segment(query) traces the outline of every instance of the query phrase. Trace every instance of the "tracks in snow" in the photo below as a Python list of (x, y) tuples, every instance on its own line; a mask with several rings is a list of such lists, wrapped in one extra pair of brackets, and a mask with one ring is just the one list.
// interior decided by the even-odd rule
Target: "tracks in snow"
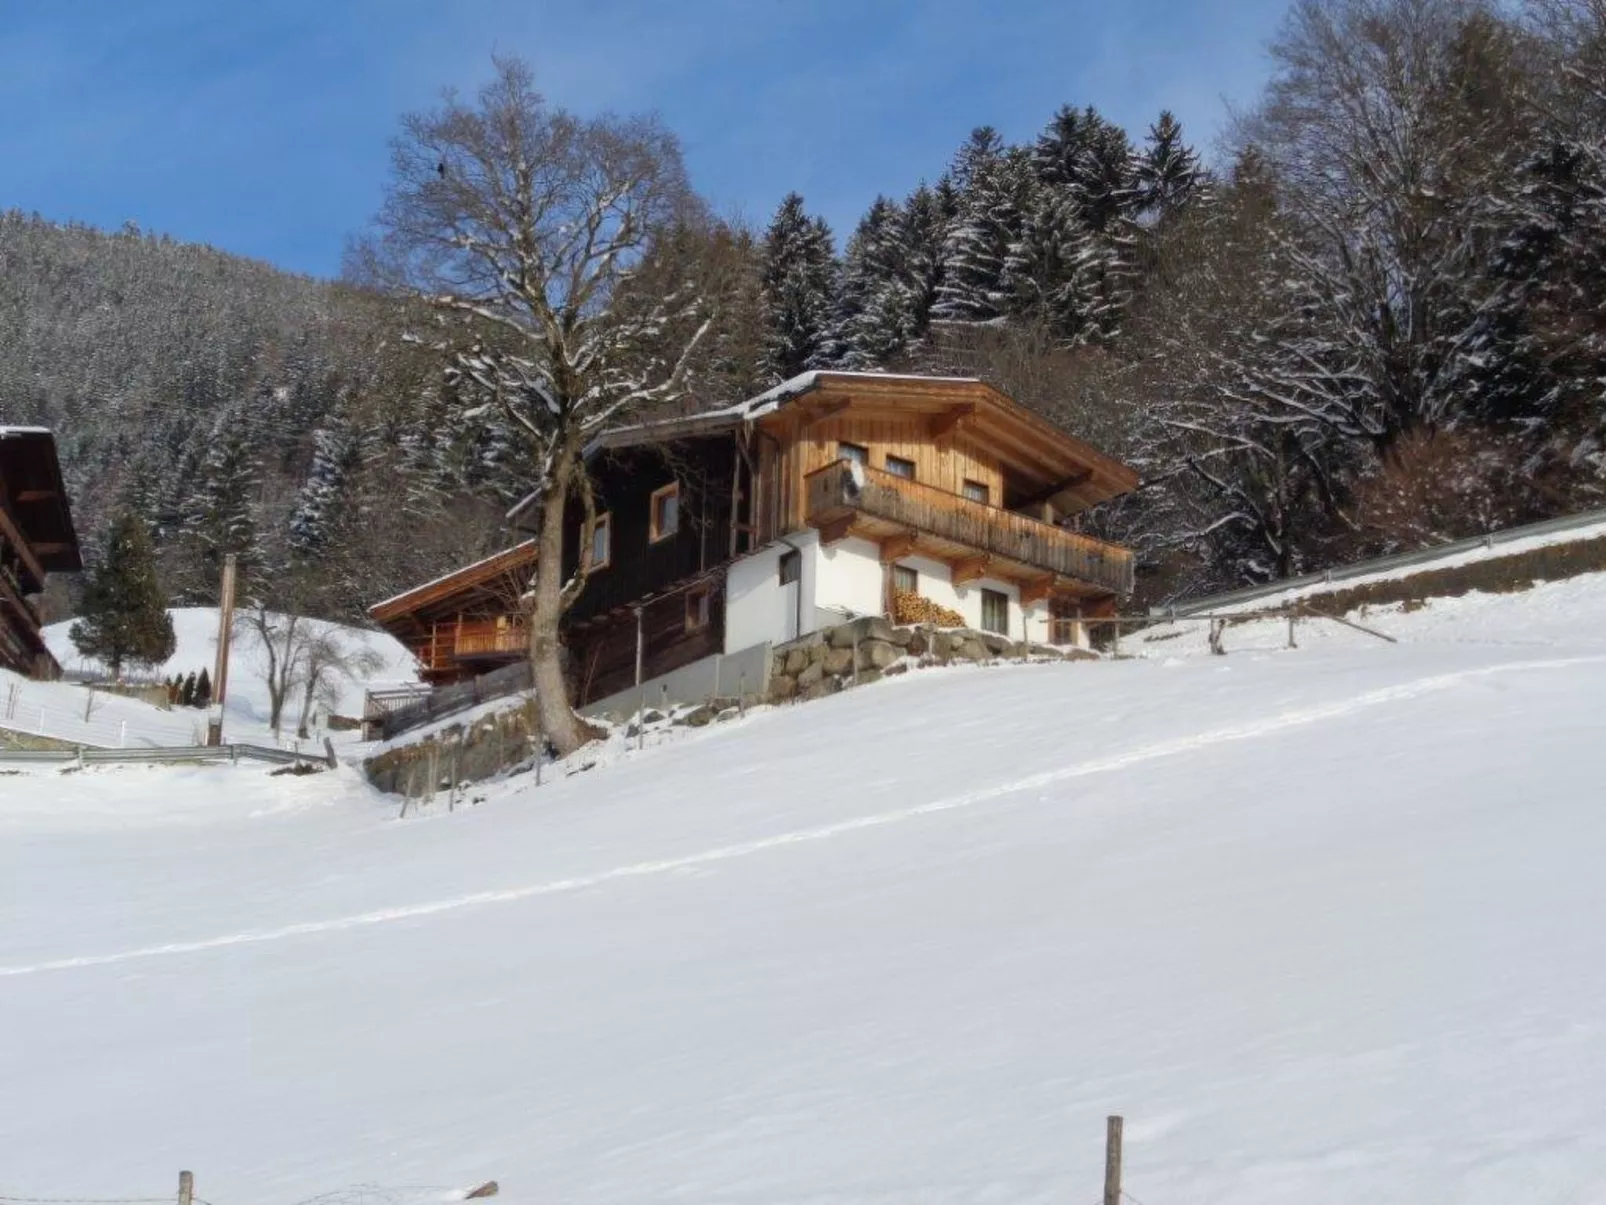
[(1055, 769), (904, 808), (786, 832), (671, 859), (633, 863), (586, 875), (319, 920), (179, 942), (0, 967), (0, 979), (113, 965), (162, 957), (186, 955), (332, 933), (581, 891), (621, 880), (657, 876), (754, 856), (790, 846), (817, 843), (864, 830), (881, 828), (929, 816), (976, 807), (998, 799), (1084, 777), (1108, 773), (1222, 744), (1256, 739), (1447, 690), (1470, 680), (1510, 673), (1563, 668), (1606, 661), (1606, 655), (1515, 662), (1430, 676), (1370, 691), (1331, 703), (1291, 710), (1257, 720), (1228, 725)]

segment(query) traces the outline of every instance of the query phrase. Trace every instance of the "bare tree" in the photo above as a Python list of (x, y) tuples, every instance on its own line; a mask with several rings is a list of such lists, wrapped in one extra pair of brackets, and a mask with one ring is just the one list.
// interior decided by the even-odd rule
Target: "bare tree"
[(1487, 198), (1504, 190), (1512, 173), (1508, 151), (1527, 131), (1518, 45), (1492, 0), (1298, 0), (1271, 51), (1276, 70), (1261, 106), (1239, 134), (1270, 161), (1292, 237), (1285, 241), (1291, 285), (1284, 309), (1301, 313), (1301, 329), (1277, 335), (1290, 352), (1288, 379), (1270, 379), (1262, 397), (1297, 419), (1329, 426), (1342, 437), (1367, 439), (1383, 452), (1397, 437), (1420, 427), (1430, 430), (1454, 414), (1481, 307), (1491, 290), (1479, 272), (1492, 247)]
[(560, 619), (578, 597), (591, 569), (589, 541), (582, 541), (577, 568), (565, 576), (562, 557), (566, 504), (576, 499), (588, 526), (595, 513), (584, 449), (599, 433), (676, 399), (711, 324), (705, 292), (674, 260), (675, 232), (706, 220), (686, 180), (677, 140), (653, 118), (580, 118), (545, 102), (522, 61), (497, 58), (495, 77), (470, 105), (449, 92), (435, 111), (408, 116), (393, 147), (391, 186), (377, 223), (380, 235), (353, 254), (354, 272), (425, 296), (444, 321), (455, 383), (488, 414), (493, 407), (525, 442), (539, 555), (523, 602), (537, 702), (547, 738), (561, 751), (573, 750), (594, 734), (570, 706), (563, 669)]
[(309, 738), (309, 723), (314, 703), (321, 703), (327, 708), (333, 708), (338, 702), (342, 682), (375, 673), (383, 666), (383, 658), (374, 650), (358, 643), (332, 625), (315, 624), (302, 643), (299, 654), (298, 675), (302, 692), (296, 736), (301, 739)]
[(276, 733), (280, 730), (283, 710), (294, 689), (300, 683), (301, 665), (308, 636), (308, 620), (294, 613), (283, 613), (271, 610), (263, 600), (255, 599), (237, 613), (235, 623), (243, 626), (251, 643), (257, 650), (257, 670), (269, 693), (269, 726)]

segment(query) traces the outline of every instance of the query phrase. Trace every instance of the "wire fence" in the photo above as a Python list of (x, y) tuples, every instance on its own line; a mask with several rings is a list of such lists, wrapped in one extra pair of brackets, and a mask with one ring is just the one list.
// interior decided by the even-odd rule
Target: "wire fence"
[(58, 683), (38, 682), (7, 676), (0, 679), (0, 728), (23, 735), (102, 748), (197, 744), (205, 737), (205, 716), (199, 712), (167, 712), (146, 704), (130, 702), (121, 696)]
[(1255, 601), (1307, 586), (1344, 582), (1396, 569), (1423, 566), (1450, 557), (1534, 537), (1578, 531), (1606, 524), (1606, 508), (1509, 528), (1425, 549), (1379, 557), (1313, 573), (1152, 608), (1151, 613), (1157, 617), (1182, 617), (1201, 611), (1208, 611)]

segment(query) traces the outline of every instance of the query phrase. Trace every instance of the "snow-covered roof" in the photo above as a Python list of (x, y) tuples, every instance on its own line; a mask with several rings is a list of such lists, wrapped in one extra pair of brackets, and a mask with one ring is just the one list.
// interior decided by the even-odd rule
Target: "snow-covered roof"
[(0, 425), (0, 438), (28, 436), (52, 436), (52, 429), (36, 426), (6, 426)]

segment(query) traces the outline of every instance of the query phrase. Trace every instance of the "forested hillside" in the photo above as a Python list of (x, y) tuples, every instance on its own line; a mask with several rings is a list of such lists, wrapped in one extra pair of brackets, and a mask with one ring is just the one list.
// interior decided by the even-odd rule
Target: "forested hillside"
[[(1600, 0), (1534, 0), (1503, 7), (1474, 0), (1301, 0), (1273, 49), (1273, 80), (1207, 168), (1172, 114), (1129, 132), (1081, 101), (1047, 115), (1040, 134), (1016, 144), (982, 125), (911, 194), (878, 199), (841, 244), (798, 195), (786, 197), (765, 231), (712, 227), (691, 235), (728, 265), (711, 335), (684, 406), (722, 405), (809, 367), (963, 372), (981, 375), (1142, 469), (1145, 488), (1085, 522), (1143, 550), (1143, 592), (1153, 598), (1284, 574), (1606, 502), (1606, 5)], [(495, 545), (501, 507), (522, 488), (518, 445), (493, 413), (455, 403), (425, 314), (358, 286), (324, 283), (133, 230), (111, 234), (0, 215), (0, 420), (48, 423), (59, 431), (81, 530), (92, 545), (115, 508), (130, 504), (152, 523), (168, 581), (180, 601), (209, 601), (221, 552), (241, 552), (270, 601), (339, 616)]]
[(905, 367), (982, 373), (1143, 469), (1148, 487), (1092, 521), (1145, 549), (1151, 596), (1293, 573), (1357, 556), (1423, 544), (1606, 501), (1606, 5), (1599, 0), (1533, 0), (1503, 7), (1477, 0), (1300, 0), (1273, 48), (1273, 79), (1207, 172), (1169, 113), (1136, 138), (1087, 108), (1064, 107), (1034, 141), (1010, 146), (987, 126), (976, 130), (935, 185), (873, 205), (836, 257), (829, 232), (794, 195), (776, 213), (763, 248), (771, 369), (778, 376), (804, 366)]
[(0, 422), (47, 424), (57, 432), (79, 531), (92, 553), (114, 510), (132, 506), (152, 524), (167, 585), (179, 603), (213, 601), (221, 552), (240, 553), (259, 593), (334, 615), (353, 615), (388, 589), (425, 577), (495, 541), (496, 501), (514, 487), (502, 451), (470, 424), (456, 422), (440, 390), (440, 367), (397, 337), (405, 327), (395, 302), (290, 274), (262, 264), (129, 229), (113, 234), (0, 213)]

